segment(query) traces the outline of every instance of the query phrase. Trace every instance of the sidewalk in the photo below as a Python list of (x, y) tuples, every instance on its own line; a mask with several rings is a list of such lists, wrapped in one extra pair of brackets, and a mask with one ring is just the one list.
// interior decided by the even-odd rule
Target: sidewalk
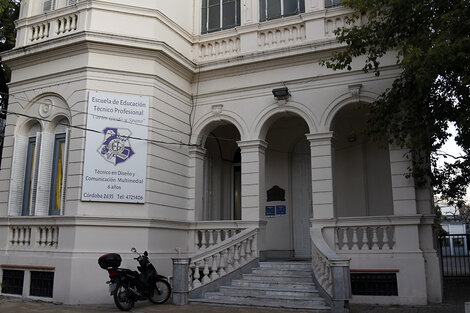
[[(25, 312), (38, 313), (103, 313), (120, 312), (113, 304), (98, 305), (67, 305), (57, 304), (28, 300), (24, 300), (17, 298), (4, 297), (0, 296), (0, 312), (5, 313), (21, 313)], [(242, 307), (228, 307), (197, 305), (177, 306), (167, 304), (163, 305), (155, 305), (145, 301), (136, 303), (135, 308), (130, 312), (139, 313), (241, 313), (290, 313), (294, 312), (278, 309), (244, 308)], [(445, 304), (429, 306), (410, 307), (398, 306), (381, 306), (359, 305), (351, 305), (350, 313), (464, 313), (463, 302), (462, 305)], [(305, 313), (301, 311), (294, 311), (298, 313)]]
[[(351, 304), (350, 313), (465, 313), (464, 308), (464, 302), (470, 302), (470, 279), (444, 280), (444, 303), (438, 305), (416, 306), (388, 306), (358, 305)], [(113, 304), (93, 305), (70, 305), (56, 304), (38, 301), (28, 300), (22, 300), (21, 298), (0, 296), (0, 313), (65, 313), (104, 313), (121, 312)], [(294, 312), (301, 313), (307, 313), (302, 311), (291, 311), (279, 309), (247, 308), (241, 307), (228, 307), (197, 305), (176, 306), (168, 304), (162, 305), (155, 305), (145, 301), (137, 302), (131, 312), (138, 313), (290, 313)]]

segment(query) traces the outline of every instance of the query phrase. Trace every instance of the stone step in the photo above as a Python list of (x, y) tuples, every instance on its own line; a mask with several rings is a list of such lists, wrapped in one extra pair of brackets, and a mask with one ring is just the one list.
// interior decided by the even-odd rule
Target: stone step
[(243, 274), (243, 279), (249, 281), (254, 281), (275, 282), (290, 283), (290, 282), (294, 283), (297, 282), (304, 283), (308, 283), (312, 282), (312, 278), (311, 275), (306, 276), (304, 275), (284, 275), (266, 276), (262, 274)]
[(294, 299), (290, 297), (258, 297), (236, 296), (232, 296), (222, 295), (218, 293), (206, 293), (205, 299), (197, 299), (202, 301), (197, 301), (191, 298), (190, 302), (196, 302), (207, 303), (208, 301), (215, 302), (226, 305), (241, 305), (261, 307), (291, 308), (294, 309), (307, 309), (328, 310), (329, 308), (322, 298), (318, 297), (310, 299)]
[(262, 269), (266, 268), (271, 269), (281, 269), (288, 270), (290, 269), (295, 270), (312, 270), (312, 264), (310, 263), (298, 262), (260, 262), (260, 268)]
[(286, 269), (264, 268), (257, 268), (252, 270), (252, 274), (258, 274), (266, 276), (307, 276), (311, 278), (312, 276), (312, 270), (290, 269)]
[(295, 289), (308, 290), (313, 291), (317, 291), (315, 284), (310, 282), (304, 283), (294, 282), (296, 283), (288, 283), (276, 281), (277, 282), (271, 282), (251, 280), (232, 280), (232, 286), (241, 287), (265, 288), (282, 289), (286, 289), (290, 290)]
[(331, 309), (327, 306), (319, 304), (312, 307), (300, 307), (296, 305), (282, 304), (264, 303), (260, 303), (251, 299), (250, 300), (238, 299), (232, 302), (228, 301), (219, 300), (199, 299), (189, 299), (189, 303), (193, 304), (218, 305), (223, 306), (246, 307), (261, 308), (265, 308), (286, 309), (290, 311), (312, 312), (319, 313), (331, 313)]
[(257, 288), (249, 287), (241, 288), (234, 286), (220, 286), (220, 294), (224, 295), (233, 296), (239, 296), (256, 297), (260, 296), (273, 297), (289, 297), (295, 299), (308, 299), (319, 298), (319, 294), (317, 291), (297, 289), (275, 289)]
[(251, 299), (246, 300), (242, 298), (232, 302), (223, 300), (197, 299), (189, 299), (190, 304), (205, 304), (225, 306), (246, 307), (271, 308), (282, 309), (286, 309), (294, 311), (322, 313), (331, 313), (330, 307), (320, 304), (310, 307), (300, 307), (297, 305), (284, 304), (266, 303), (260, 303)]

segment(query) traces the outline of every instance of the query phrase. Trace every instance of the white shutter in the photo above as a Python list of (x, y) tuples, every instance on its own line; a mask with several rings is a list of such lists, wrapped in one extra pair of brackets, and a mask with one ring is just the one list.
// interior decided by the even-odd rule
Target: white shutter
[(44, 0), (43, 5), (43, 12), (47, 12), (55, 9), (55, 2), (57, 1), (53, 0)]
[(22, 212), (22, 208), (24, 192), (24, 186), (25, 168), (28, 146), (28, 142), (29, 138), (25, 136), (20, 136), (15, 136), (13, 158), (11, 172), (11, 178), (9, 198), (8, 207), (8, 215), (15, 216), (21, 216)]
[(65, 201), (66, 195), (66, 186), (67, 178), (68, 160), (69, 148), (70, 138), (71, 128), (68, 128), (66, 131), (65, 145), (64, 149), (63, 168), (62, 186), (62, 190), (60, 208), (60, 215), (64, 214)]
[(34, 158), (34, 162), (32, 172), (32, 179), (31, 188), (30, 207), (29, 205), (30, 211), (30, 215), (35, 215), (35, 208), (36, 202), (38, 174), (41, 146), (41, 137), (42, 133), (38, 132), (36, 136), (36, 145)]

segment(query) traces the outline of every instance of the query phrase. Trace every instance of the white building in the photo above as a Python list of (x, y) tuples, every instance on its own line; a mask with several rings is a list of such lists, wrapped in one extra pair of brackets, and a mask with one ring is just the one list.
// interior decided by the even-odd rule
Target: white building
[[(358, 103), (372, 102), (401, 73), (392, 54), (383, 59), (380, 78), (362, 72), (359, 60), (355, 70), (333, 72), (318, 63), (340, 47), (332, 33), (352, 13), (334, 1), (314, 0), (185, 0), (163, 1), (141, 0), (23, 0), (17, 27), (16, 48), (1, 55), (11, 74), (9, 110), (0, 181), (0, 276), (22, 283), (17, 293), (34, 298), (30, 288), (42, 272), (53, 285), (52, 300), (67, 303), (110, 303), (105, 283), (108, 274), (97, 266), (98, 257), (107, 252), (118, 252), (126, 259), (122, 266), (135, 267), (129, 249), (148, 250), (160, 273), (173, 276), (171, 257), (192, 255), (200, 249), (230, 236), (229, 229), (241, 233), (224, 242), (231, 244), (232, 257), (244, 260), (283, 258), (310, 258), (319, 287), (335, 299), (335, 268), (341, 268), (345, 297), (349, 296), (349, 273), (388, 274), (396, 278), (397, 295), (352, 295), (350, 302), (413, 304), (441, 302), (441, 275), (432, 233), (432, 198), (429, 188), (417, 188), (412, 180), (405, 177), (409, 163), (401, 149), (380, 147), (364, 135), (366, 113)], [(289, 96), (274, 98), (272, 90), (287, 87)], [(207, 265), (207, 258), (191, 266), (205, 266), (216, 272), (222, 265)], [(115, 138), (115, 154), (101, 150)], [(212, 263), (222, 264), (223, 252), (219, 251)], [(134, 116), (123, 123), (118, 114)], [(104, 118), (113, 115), (118, 121)]]

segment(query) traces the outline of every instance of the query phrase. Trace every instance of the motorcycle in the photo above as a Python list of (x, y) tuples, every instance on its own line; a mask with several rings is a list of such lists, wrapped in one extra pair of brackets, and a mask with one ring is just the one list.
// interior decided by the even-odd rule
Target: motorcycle
[(101, 256), (98, 260), (100, 267), (108, 271), (110, 281), (105, 282), (109, 285), (109, 293), (113, 296), (115, 305), (122, 311), (127, 311), (131, 310), (135, 302), (147, 299), (156, 304), (163, 304), (168, 300), (171, 294), (171, 287), (166, 277), (158, 274), (155, 268), (149, 260), (147, 250), (142, 255), (132, 248), (131, 252), (136, 253), (139, 257), (133, 258), (139, 262), (138, 271), (134, 271), (120, 267), (122, 259), (120, 255), (116, 253), (111, 253)]

